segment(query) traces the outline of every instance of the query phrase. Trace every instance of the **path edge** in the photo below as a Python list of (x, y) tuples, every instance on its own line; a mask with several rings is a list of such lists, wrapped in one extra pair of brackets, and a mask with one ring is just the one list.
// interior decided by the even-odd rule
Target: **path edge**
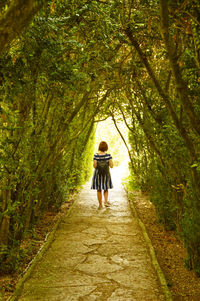
[(44, 254), (49, 248), (54, 239), (55, 233), (63, 219), (64, 219), (70, 214), (73, 207), (77, 199), (77, 197), (75, 197), (75, 199), (69, 208), (64, 216), (60, 217), (52, 229), (47, 235), (46, 241), (43, 244), (36, 255), (30, 263), (30, 266), (28, 266), (27, 270), (23, 276), (22, 277), (18, 282), (12, 295), (6, 300), (9, 301), (18, 301), (19, 296), (20, 297), (25, 281), (31, 276), (32, 272), (36, 265), (42, 258)]
[(171, 293), (168, 287), (166, 279), (164, 274), (158, 262), (155, 252), (154, 248), (147, 232), (146, 228), (144, 224), (139, 217), (134, 205), (133, 198), (134, 200), (134, 196), (130, 194), (128, 190), (127, 190), (125, 186), (125, 190), (127, 194), (131, 209), (137, 220), (142, 230), (144, 238), (149, 249), (150, 254), (153, 266), (156, 272), (161, 286), (165, 296), (166, 301), (173, 301)]

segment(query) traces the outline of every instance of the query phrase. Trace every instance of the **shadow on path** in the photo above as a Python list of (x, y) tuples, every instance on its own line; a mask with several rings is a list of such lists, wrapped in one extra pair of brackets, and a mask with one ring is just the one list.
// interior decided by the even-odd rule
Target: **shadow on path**
[(83, 189), (75, 202), (69, 216), (64, 218), (56, 232), (54, 240), (50, 247), (44, 255), (42, 260), (37, 264), (30, 278), (25, 282), (20, 301), (59, 301), (84, 300), (89, 301), (98, 300), (117, 301), (128, 300), (152, 301), (165, 300), (156, 276), (143, 235), (137, 220), (132, 214), (124, 191), (121, 185), (117, 182), (117, 187), (110, 192), (110, 200), (112, 206), (99, 211), (97, 208), (96, 191), (90, 190), (90, 182)]

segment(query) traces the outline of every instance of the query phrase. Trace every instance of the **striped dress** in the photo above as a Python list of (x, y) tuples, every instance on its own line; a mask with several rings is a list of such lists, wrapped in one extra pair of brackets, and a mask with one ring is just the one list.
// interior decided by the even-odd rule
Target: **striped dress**
[[(95, 168), (93, 176), (92, 181), (91, 189), (102, 190), (107, 190), (113, 188), (113, 186), (111, 178), (110, 171), (108, 175), (103, 176), (98, 174), (98, 170), (96, 169)], [(104, 160), (108, 161), (113, 158), (112, 157), (110, 154), (101, 155), (99, 154), (94, 154), (93, 160), (97, 160), (96, 161), (100, 160)]]

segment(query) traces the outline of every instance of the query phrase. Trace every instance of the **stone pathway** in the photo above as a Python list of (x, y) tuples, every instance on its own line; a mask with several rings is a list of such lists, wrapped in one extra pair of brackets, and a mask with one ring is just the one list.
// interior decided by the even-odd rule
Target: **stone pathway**
[(72, 301), (80, 300), (91, 301), (95, 300), (110, 301), (132, 301), (136, 300), (145, 301), (152, 301), (165, 300), (152, 265), (146, 244), (136, 218), (132, 215), (125, 193), (121, 187), (110, 191), (110, 200), (112, 206), (99, 211), (97, 208), (96, 191), (91, 191), (88, 183), (83, 189), (73, 207), (69, 216), (64, 219), (56, 232), (55, 239), (41, 261), (36, 266), (31, 277), (25, 282), (21, 297), (17, 300), (24, 301)]

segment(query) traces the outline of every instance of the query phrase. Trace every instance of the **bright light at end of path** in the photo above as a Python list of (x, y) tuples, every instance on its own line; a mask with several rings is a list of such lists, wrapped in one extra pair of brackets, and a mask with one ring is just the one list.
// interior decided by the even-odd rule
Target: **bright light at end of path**
[[(129, 173), (128, 168), (128, 164), (129, 158), (127, 149), (118, 132), (116, 129), (114, 124), (111, 118), (108, 118), (107, 120), (98, 123), (95, 135), (95, 153), (98, 152), (98, 147), (100, 142), (102, 141), (106, 141), (108, 145), (108, 152), (106, 152), (111, 154), (113, 158), (114, 167), (111, 171), (114, 186), (119, 185), (123, 179), (123, 178), (127, 177)], [(117, 122), (119, 128), (123, 136), (126, 140), (126, 141), (128, 145), (128, 130), (124, 122)]]

